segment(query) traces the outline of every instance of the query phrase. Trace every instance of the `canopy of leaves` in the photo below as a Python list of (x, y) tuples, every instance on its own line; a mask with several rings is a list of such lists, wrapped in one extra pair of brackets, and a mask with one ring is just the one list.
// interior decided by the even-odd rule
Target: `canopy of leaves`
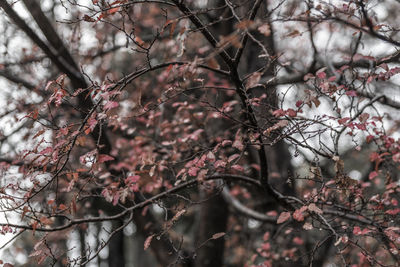
[(30, 0), (12, 1), (0, 0), (0, 9), (0, 196), (1, 264), (9, 266), (219, 266), (396, 266), (400, 260), (399, 182), (400, 154), (399, 124), (400, 54), (400, 2), (396, 0), (319, 1), (273, 0), (186, 0), (66, 0), (48, 1)]

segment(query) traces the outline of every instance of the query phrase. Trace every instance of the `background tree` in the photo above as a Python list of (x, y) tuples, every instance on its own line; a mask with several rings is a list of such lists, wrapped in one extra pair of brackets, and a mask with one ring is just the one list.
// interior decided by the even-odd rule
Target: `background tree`
[(212, 0), (197, 1), (159, 0), (83, 1), (69, 0), (51, 1), (0, 1), (2, 34), (0, 70), (2, 99), (1, 118), (1, 189), (2, 233), (12, 239), (4, 245), (3, 262), (19, 265), (58, 266), (323, 266), (327, 264), (363, 266), (395, 266), (399, 261), (400, 232), (398, 215), (400, 143), (398, 138), (399, 82), (399, 22), (396, 18), (400, 5), (399, 1), (246, 1)]

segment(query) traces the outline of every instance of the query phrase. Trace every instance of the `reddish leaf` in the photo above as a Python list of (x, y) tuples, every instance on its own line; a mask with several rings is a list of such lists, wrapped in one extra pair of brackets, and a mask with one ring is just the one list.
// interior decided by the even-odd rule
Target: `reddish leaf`
[(342, 125), (344, 124), (349, 120), (351, 119), (348, 117), (344, 117), (346, 118), (338, 119), (338, 123)]
[(366, 142), (368, 143), (372, 143), (371, 142), (374, 138), (374, 136), (370, 135), (369, 134), (366, 138)]
[(45, 129), (43, 129), (39, 131), (32, 137), (34, 139), (41, 135), (45, 132)]
[(244, 147), (243, 143), (239, 138), (237, 141), (236, 139), (232, 145), (232, 147), (239, 149), (240, 151), (244, 149)]
[(214, 167), (215, 169), (220, 168), (225, 168), (226, 166), (226, 162), (222, 160), (219, 160), (214, 163)]
[(326, 73), (323, 71), (319, 72), (317, 72), (317, 77), (321, 79), (325, 79), (326, 77)]
[(400, 213), (400, 208), (398, 208), (396, 209), (387, 210), (385, 213), (385, 214), (394, 215), (398, 215), (396, 214)]
[(292, 218), (298, 221), (304, 221), (304, 213), (307, 209), (307, 206), (304, 206), (299, 209), (295, 210), (295, 211), (292, 216), (294, 217)]
[(277, 220), (277, 224), (280, 224), (285, 222), (290, 219), (291, 215), (290, 212), (282, 212), (279, 216)]
[(222, 232), (218, 233), (217, 233), (213, 235), (211, 239), (215, 239), (213, 240), (218, 239), (222, 237), (225, 236), (226, 233)]
[(287, 112), (288, 116), (292, 117), (296, 117), (297, 115), (297, 111), (296, 111), (292, 109), (288, 109)]
[(38, 221), (35, 220), (32, 224), (31, 226), (33, 231), (32, 232), (33, 236), (34, 235), (38, 225)]
[(196, 176), (199, 170), (199, 168), (195, 167), (191, 167), (188, 172), (189, 175), (192, 176)]
[(52, 147), (48, 147), (44, 149), (39, 153), (42, 155), (50, 154), (53, 150)]
[(234, 165), (232, 166), (231, 167), (231, 168), (237, 171), (242, 172), (244, 171), (244, 168), (242, 166), (238, 165)]
[(349, 90), (351, 91), (346, 91), (346, 95), (350, 96), (355, 97), (357, 96), (357, 92), (354, 90)]
[(108, 101), (104, 106), (104, 108), (106, 111), (117, 107), (119, 106), (119, 103), (114, 101)]
[(283, 109), (279, 109), (274, 111), (273, 112), (272, 114), (276, 117), (280, 117), (285, 115), (285, 111)]
[(356, 235), (361, 235), (362, 233), (361, 229), (359, 228), (361, 227), (355, 226), (353, 229), (353, 234)]
[(296, 237), (294, 238), (293, 239), (293, 243), (297, 245), (303, 245), (304, 243), (303, 239), (299, 238), (301, 237)]
[(107, 11), (107, 14), (111, 15), (119, 11), (120, 7), (114, 7), (116, 8), (112, 8)]
[(147, 250), (149, 247), (154, 236), (155, 236), (154, 234), (149, 236), (148, 236), (145, 241), (144, 244), (144, 250)]
[(85, 14), (83, 18), (84, 21), (90, 22), (94, 22), (97, 21), (93, 18)]
[(99, 154), (98, 157), (97, 163), (98, 161), (98, 163), (102, 163), (107, 161), (111, 161), (115, 159), (111, 156), (104, 154)]
[(377, 177), (378, 176), (378, 172), (376, 171), (372, 171), (369, 175), (369, 180), (371, 180)]
[(312, 204), (308, 205), (308, 210), (318, 214), (322, 214), (323, 212), (322, 210), (317, 207), (314, 203), (310, 203)]
[(231, 155), (228, 159), (228, 161), (229, 163), (240, 157), (240, 154), (235, 154)]
[(232, 141), (228, 140), (224, 140), (222, 143), (222, 147), (223, 145), (224, 147), (232, 144)]

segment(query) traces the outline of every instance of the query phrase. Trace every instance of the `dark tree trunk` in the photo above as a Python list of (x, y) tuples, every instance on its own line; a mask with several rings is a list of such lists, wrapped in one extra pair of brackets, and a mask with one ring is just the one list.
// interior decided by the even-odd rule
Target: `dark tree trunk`
[[(199, 218), (199, 227), (197, 241), (198, 246), (217, 233), (226, 232), (227, 220), (229, 216), (228, 206), (221, 195), (216, 195), (202, 205), (202, 207)], [(224, 250), (225, 242), (223, 237), (216, 239), (217, 240), (212, 239), (206, 242), (201, 248), (196, 251), (195, 264), (196, 267), (208, 267), (223, 266), (224, 260)]]
[[(108, 246), (109, 252), (108, 259), (108, 263), (109, 267), (124, 267), (125, 265), (124, 244), (124, 236), (123, 231), (118, 231), (110, 240), (110, 242)], [(122, 221), (116, 221), (114, 222), (113, 223), (113, 229), (115, 229), (121, 227), (123, 223)]]

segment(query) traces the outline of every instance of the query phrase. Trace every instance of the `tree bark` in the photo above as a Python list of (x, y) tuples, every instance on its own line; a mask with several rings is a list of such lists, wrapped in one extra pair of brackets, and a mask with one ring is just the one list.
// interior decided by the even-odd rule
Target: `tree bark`
[[(203, 244), (206, 240), (211, 238), (216, 233), (226, 232), (227, 222), (229, 215), (228, 207), (221, 194), (213, 197), (203, 204), (202, 207), (199, 218), (199, 227), (197, 239), (197, 245)], [(225, 241), (223, 237), (216, 239), (212, 239), (208, 241), (200, 248), (196, 252), (195, 263), (195, 267), (208, 267), (223, 266), (224, 262), (224, 253)], [(208, 193), (206, 197), (211, 197)]]
[[(122, 230), (114, 234), (114, 235), (110, 240), (108, 247), (109, 252), (108, 259), (108, 266), (111, 267), (125, 267), (124, 243), (124, 234)], [(115, 229), (121, 227), (123, 223), (122, 221), (116, 221), (114, 222), (113, 223), (113, 229)]]

